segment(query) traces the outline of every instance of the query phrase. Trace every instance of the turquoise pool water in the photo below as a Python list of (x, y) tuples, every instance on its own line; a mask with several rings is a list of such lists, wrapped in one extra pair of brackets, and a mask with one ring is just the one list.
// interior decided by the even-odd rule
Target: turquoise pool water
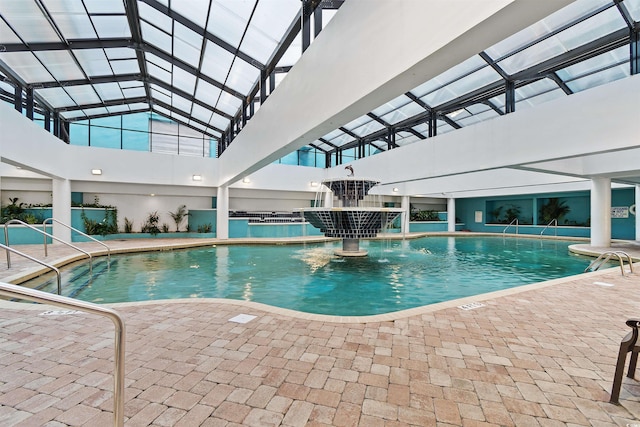
[[(339, 242), (323, 244), (218, 246), (186, 250), (141, 253), (113, 256), (109, 269), (104, 261), (94, 262), (93, 275), (89, 275), (86, 262), (63, 271), (63, 294), (89, 301), (103, 303), (164, 299), (212, 297), (254, 301), (305, 312), (336, 315), (369, 315), (391, 312), (581, 273), (588, 264), (590, 259), (569, 254), (567, 247), (572, 242), (535, 239), (491, 237), (430, 237), (413, 240), (397, 241), (362, 241), (360, 246), (370, 252), (366, 258), (337, 258), (332, 252), (341, 246)], [(45, 288), (55, 293), (55, 285), (52, 280)]]

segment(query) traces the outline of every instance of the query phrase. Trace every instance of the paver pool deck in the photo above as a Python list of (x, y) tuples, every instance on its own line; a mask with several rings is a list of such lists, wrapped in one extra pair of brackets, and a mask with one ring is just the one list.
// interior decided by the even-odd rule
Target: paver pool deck
[[(125, 425), (130, 426), (634, 426), (640, 426), (640, 382), (624, 377), (619, 406), (608, 403), (619, 342), (629, 330), (624, 323), (628, 318), (640, 317), (640, 263), (632, 275), (615, 268), (385, 315), (358, 318), (311, 315), (243, 301), (200, 299), (109, 304), (123, 316), (126, 324)], [(0, 426), (112, 425), (113, 326), (110, 320), (92, 315), (60, 311), (48, 306), (0, 301)], [(108, 241), (117, 250), (143, 246), (168, 246), (192, 244), (182, 239), (143, 241)], [(13, 255), (11, 271), (1, 262), (0, 281), (9, 281), (33, 268)], [(57, 260), (72, 256), (66, 247), (51, 244), (48, 259)], [(640, 244), (616, 245), (640, 260)], [(240, 314), (256, 316), (245, 324), (229, 320)], [(42, 246), (16, 246), (42, 257)], [(101, 250), (95, 243), (79, 244), (91, 251)], [(476, 301), (473, 310), (458, 307)], [(603, 251), (580, 244), (582, 250)]]

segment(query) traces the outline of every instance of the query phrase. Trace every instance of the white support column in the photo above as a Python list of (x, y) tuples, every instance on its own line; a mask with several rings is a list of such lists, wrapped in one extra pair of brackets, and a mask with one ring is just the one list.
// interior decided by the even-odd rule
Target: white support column
[(636, 198), (634, 202), (633, 203), (636, 209), (635, 211), (636, 213), (636, 240), (640, 241), (640, 215), (638, 215), (638, 205), (640, 205), (640, 184), (636, 184)]
[(327, 189), (324, 193), (324, 207), (327, 208), (332, 208), (333, 206), (333, 193), (331, 190)]
[(611, 182), (610, 178), (602, 178), (593, 178), (591, 182), (591, 203), (590, 207), (591, 213), (591, 246), (602, 247), (610, 247), (611, 239)]
[(402, 196), (401, 203), (401, 208), (405, 210), (402, 214), (401, 227), (401, 234), (405, 234), (410, 232), (410, 196)]
[(226, 185), (217, 188), (216, 231), (216, 237), (220, 239), (229, 239), (229, 187)]
[[(52, 178), (52, 217), (65, 224), (71, 225), (71, 188), (69, 179), (57, 178)], [(59, 224), (53, 223), (53, 235), (58, 238), (66, 242), (71, 242), (71, 230)]]
[(448, 228), (448, 232), (455, 232), (456, 220), (455, 198), (451, 197), (447, 199), (447, 214)]

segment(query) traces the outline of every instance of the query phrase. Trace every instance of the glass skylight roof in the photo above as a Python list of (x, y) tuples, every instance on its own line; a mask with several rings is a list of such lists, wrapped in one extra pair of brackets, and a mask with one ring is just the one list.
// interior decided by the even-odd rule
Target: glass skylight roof
[[(267, 96), (303, 53), (300, 27), (302, 2), (298, 0), (133, 0), (1, 0), (0, 7), (0, 93), (5, 99), (14, 95), (13, 87), (32, 87), (36, 104), (61, 114), (66, 120), (85, 120), (90, 117), (150, 110), (216, 138), (232, 138), (239, 121), (260, 108), (262, 94)], [(577, 0), (566, 7), (407, 92), (313, 142), (312, 147), (329, 152), (354, 147), (359, 141), (372, 144), (371, 153), (394, 146), (387, 138), (390, 129), (395, 132), (395, 147), (413, 143), (505, 114), (509, 108), (520, 110), (631, 75), (629, 30), (639, 31), (640, 0)], [(333, 17), (342, 1), (318, 2), (323, 26)], [(509, 106), (506, 101), (507, 81), (513, 83), (515, 103)], [(270, 82), (268, 73), (277, 72)], [(259, 80), (267, 76), (264, 86)]]

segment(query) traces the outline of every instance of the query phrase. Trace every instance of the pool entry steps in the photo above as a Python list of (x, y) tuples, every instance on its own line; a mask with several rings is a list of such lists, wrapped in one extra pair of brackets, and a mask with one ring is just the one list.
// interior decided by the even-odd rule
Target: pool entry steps
[(380, 181), (353, 177), (353, 170), (349, 165), (347, 168), (352, 172), (349, 177), (324, 180), (316, 196), (315, 207), (303, 209), (304, 218), (315, 227), (321, 230), (326, 237), (343, 238), (342, 250), (335, 250), (336, 255), (348, 257), (366, 256), (368, 252), (359, 248), (359, 240), (363, 238), (372, 238), (385, 229), (404, 211), (398, 208), (384, 208), (377, 197), (367, 197), (370, 191)]

